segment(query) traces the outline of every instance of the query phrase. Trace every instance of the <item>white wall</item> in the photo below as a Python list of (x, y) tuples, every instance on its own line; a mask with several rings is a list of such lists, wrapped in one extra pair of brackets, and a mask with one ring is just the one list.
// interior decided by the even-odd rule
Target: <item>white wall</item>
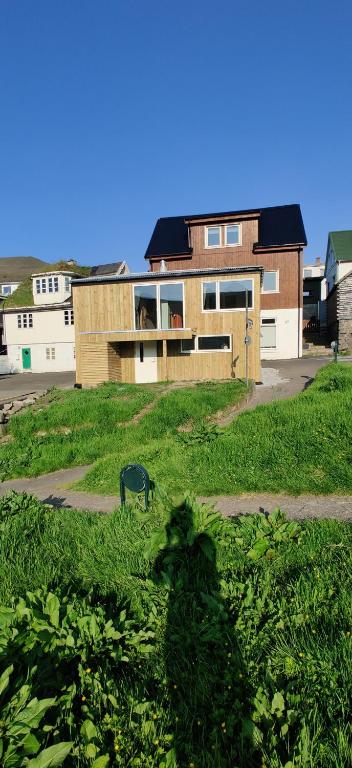
[[(8, 345), (8, 360), (12, 371), (18, 373), (36, 373), (66, 371), (74, 371), (76, 367), (74, 352), (74, 343), (57, 342), (44, 344), (43, 343), (16, 345)], [(22, 361), (22, 348), (29, 347), (31, 351), (31, 368), (24, 371)], [(55, 359), (46, 360), (46, 351), (47, 347), (55, 347)]]
[[(70, 281), (74, 277), (79, 277), (79, 275), (75, 275), (75, 273), (67, 272), (49, 272), (42, 274), (43, 273), (34, 274), (32, 278), (32, 287), (34, 304), (40, 306), (44, 305), (61, 303), (71, 297), (71, 283), (69, 286), (69, 290), (65, 290), (65, 277), (69, 277)], [(58, 280), (58, 292), (49, 292), (48, 281), (50, 277), (54, 286), (54, 280), (55, 276)], [(36, 293), (36, 280), (40, 280), (41, 284), (41, 293)], [(46, 292), (42, 293), (42, 280), (45, 280), (46, 286)]]
[[(18, 328), (17, 315), (23, 313), (19, 307), (14, 313), (4, 313), (4, 329), (9, 361), (16, 371), (22, 371), (22, 348), (31, 348), (31, 372), (37, 372), (71, 370), (75, 370), (75, 360), (74, 356), (75, 338), (73, 325), (65, 326), (64, 319), (64, 308), (60, 309), (41, 310), (31, 309), (33, 320), (33, 328)], [(46, 360), (46, 347), (55, 347), (55, 359)]]
[(261, 310), (260, 314), (261, 318), (276, 318), (276, 348), (265, 349), (261, 347), (261, 359), (266, 360), (272, 360), (293, 359), (302, 356), (302, 321), (303, 313), (301, 308), (300, 313), (300, 330), (298, 326), (298, 307), (291, 309)]

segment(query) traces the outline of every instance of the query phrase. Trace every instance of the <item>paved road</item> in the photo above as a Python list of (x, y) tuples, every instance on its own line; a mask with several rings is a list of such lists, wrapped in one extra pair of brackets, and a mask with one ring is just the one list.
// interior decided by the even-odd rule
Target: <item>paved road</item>
[(75, 371), (64, 371), (66, 372), (46, 373), (36, 373), (10, 374), (0, 375), (0, 402), (37, 391), (46, 390), (54, 386), (63, 389), (67, 389), (73, 387), (75, 380)]

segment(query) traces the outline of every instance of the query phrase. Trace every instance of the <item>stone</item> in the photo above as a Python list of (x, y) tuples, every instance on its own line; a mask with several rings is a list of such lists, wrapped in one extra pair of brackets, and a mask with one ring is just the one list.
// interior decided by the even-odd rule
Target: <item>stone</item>
[(30, 406), (35, 404), (35, 400), (32, 396), (32, 398), (26, 398), (26, 399), (22, 401), (24, 406)]
[(8, 402), (3, 405), (3, 410), (5, 413), (11, 410), (13, 404), (12, 402)]

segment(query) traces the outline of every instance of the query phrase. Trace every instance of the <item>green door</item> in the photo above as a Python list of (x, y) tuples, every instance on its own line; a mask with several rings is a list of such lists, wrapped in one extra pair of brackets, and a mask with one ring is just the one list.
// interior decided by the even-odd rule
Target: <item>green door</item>
[(23, 369), (31, 369), (31, 352), (30, 348), (22, 348), (22, 363)]

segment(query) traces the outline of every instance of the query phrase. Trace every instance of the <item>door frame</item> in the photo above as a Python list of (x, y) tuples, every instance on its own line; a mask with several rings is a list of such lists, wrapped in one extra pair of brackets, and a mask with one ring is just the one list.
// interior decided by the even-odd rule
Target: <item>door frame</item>
[[(154, 383), (158, 381), (158, 366), (157, 345), (157, 341), (143, 341), (134, 342), (135, 379), (135, 383)], [(145, 364), (145, 369), (142, 368)]]

